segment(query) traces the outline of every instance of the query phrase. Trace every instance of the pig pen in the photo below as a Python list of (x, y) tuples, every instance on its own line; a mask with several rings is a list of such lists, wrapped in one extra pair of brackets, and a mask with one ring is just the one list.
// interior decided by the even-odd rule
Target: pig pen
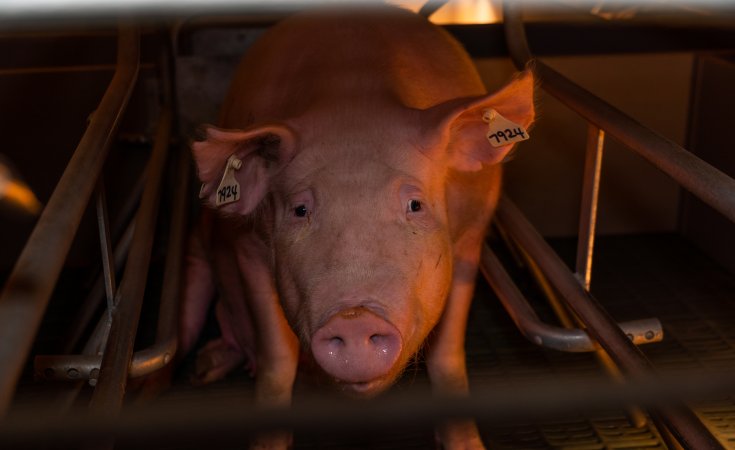
[[(730, 10), (707, 16), (676, 10), (623, 22), (573, 18), (588, 11), (527, 9), (523, 15), (509, 2), (502, 25), (446, 25), (476, 59), (488, 85), (503, 79), (537, 55), (540, 116), (529, 143), (518, 146), (516, 159), (507, 164), (506, 190), (483, 253), (482, 272), (467, 330), (467, 358), (472, 396), (463, 399), (431, 397), (420, 355), (391, 392), (368, 402), (345, 401), (315, 387), (306, 372), (298, 377), (292, 409), (264, 411), (252, 407), (253, 382), (242, 369), (208, 386), (190, 386), (191, 357), (179, 363), (171, 387), (162, 393), (140, 381), (171, 365), (176, 349), (176, 313), (184, 239), (197, 208), (195, 183), (186, 147), (197, 123), (212, 122), (237, 58), (265, 28), (292, 10), (234, 8), (239, 15), (215, 18), (176, 9), (117, 27), (104, 13), (93, 28), (76, 17), (0, 16), (2, 114), (7, 146), (2, 149), (46, 206), (37, 221), (15, 214), (3, 220), (3, 288), (0, 301), (0, 448), (76, 448), (87, 446), (126, 448), (242, 448), (252, 432), (273, 429), (294, 429), (294, 448), (433, 448), (435, 422), (458, 417), (475, 417), (487, 448), (735, 448), (735, 331), (735, 237), (735, 161), (729, 153), (731, 138), (735, 37)], [(633, 61), (665, 61), (679, 69), (637, 88), (631, 114), (615, 107), (626, 102), (588, 80), (588, 90), (561, 73), (575, 71), (570, 59), (602, 56), (592, 74), (614, 84), (598, 72), (621, 54)], [(668, 125), (682, 135), (667, 138), (648, 128), (667, 128), (656, 121), (672, 103), (658, 103), (657, 91), (669, 99), (677, 78), (686, 84), (678, 104), (685, 114)], [(619, 143), (639, 156), (609, 157)], [(428, 2), (421, 11), (429, 16), (442, 2)], [(555, 121), (563, 114), (574, 115), (576, 122)], [(218, 334), (213, 320), (204, 333)], [(655, 124), (642, 125), (636, 113)], [(578, 149), (554, 154), (559, 147)]]

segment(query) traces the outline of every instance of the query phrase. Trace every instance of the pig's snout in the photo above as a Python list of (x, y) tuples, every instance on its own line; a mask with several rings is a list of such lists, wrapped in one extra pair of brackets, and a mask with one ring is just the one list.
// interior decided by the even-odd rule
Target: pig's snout
[(311, 345), (314, 358), (324, 371), (344, 383), (368, 383), (390, 374), (401, 352), (402, 346), (401, 336), (395, 326), (367, 309), (360, 307), (342, 310), (334, 315), (313, 335)]

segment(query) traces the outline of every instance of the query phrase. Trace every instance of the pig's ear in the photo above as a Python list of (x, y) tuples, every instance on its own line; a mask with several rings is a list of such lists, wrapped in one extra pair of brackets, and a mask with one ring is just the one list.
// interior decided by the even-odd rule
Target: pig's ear
[(425, 152), (447, 151), (449, 165), (457, 170), (472, 171), (480, 170), (483, 164), (490, 165), (502, 162), (513, 147), (513, 143), (496, 147), (492, 145), (487, 135), (490, 128), (486, 114), (493, 111), (512, 122), (521, 126), (526, 130), (531, 126), (535, 116), (533, 99), (534, 83), (532, 72), (528, 69), (516, 75), (512, 81), (499, 91), (485, 96), (456, 99), (443, 103), (424, 111), (422, 119), (422, 131), (429, 138), (424, 147)]
[(244, 130), (227, 130), (209, 126), (204, 127), (206, 135), (205, 140), (192, 143), (192, 151), (202, 185), (200, 196), (207, 203), (225, 213), (245, 215), (253, 211), (267, 194), (272, 176), (277, 170), (293, 158), (295, 145), (295, 134), (285, 125), (275, 124), (255, 127)]

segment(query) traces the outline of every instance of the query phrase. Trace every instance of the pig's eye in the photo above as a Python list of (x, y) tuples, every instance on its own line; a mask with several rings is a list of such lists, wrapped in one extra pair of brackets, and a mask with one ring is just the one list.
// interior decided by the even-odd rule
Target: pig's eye
[(416, 212), (421, 211), (422, 207), (422, 203), (418, 200), (413, 199), (408, 202), (407, 209), (408, 212)]
[(294, 211), (294, 216), (299, 217), (306, 217), (308, 214), (308, 210), (306, 206), (304, 205), (299, 205), (294, 208), (293, 213)]

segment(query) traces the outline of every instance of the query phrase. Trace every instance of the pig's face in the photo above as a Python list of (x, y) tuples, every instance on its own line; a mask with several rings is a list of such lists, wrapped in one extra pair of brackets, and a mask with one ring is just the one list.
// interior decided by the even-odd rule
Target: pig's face
[(346, 391), (359, 395), (373, 395), (391, 384), (419, 348), (441, 316), (451, 284), (453, 254), (447, 202), (447, 184), (450, 171), (476, 171), (502, 160), (512, 146), (493, 147), (487, 142), (488, 124), (482, 120), (489, 108), (526, 128), (533, 118), (532, 77), (527, 73), (492, 96), (452, 100), (423, 111), (403, 108), (337, 113), (326, 108), (287, 122), (253, 126), (245, 130), (221, 130), (209, 127), (207, 140), (194, 144), (193, 151), (204, 187), (201, 195), (214, 205), (220, 180), (234, 155), (242, 164), (234, 175), (239, 182), (240, 199), (219, 208), (226, 214), (248, 215), (260, 207), (262, 232), (273, 250), (272, 265), (284, 311), (305, 349), (324, 371)]
[(351, 130), (345, 124), (340, 128), (348, 133), (304, 140), (301, 150), (276, 178), (273, 199), (274, 216), (273, 241), (277, 282), (285, 313), (304, 346), (326, 373), (348, 392), (361, 395), (373, 394), (390, 385), (416, 352), (440, 317), (450, 285), (452, 258), (444, 186), (446, 167), (427, 158), (407, 137), (411, 133), (391, 133), (383, 127), (362, 127)]

